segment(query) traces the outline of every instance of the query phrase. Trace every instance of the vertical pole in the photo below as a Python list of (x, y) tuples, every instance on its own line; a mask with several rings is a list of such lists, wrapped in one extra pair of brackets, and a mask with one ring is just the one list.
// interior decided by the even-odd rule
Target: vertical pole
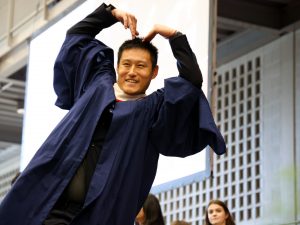
[[(216, 81), (217, 77), (216, 66), (216, 58), (217, 38), (217, 0), (211, 0), (210, 3), (210, 25), (209, 27), (210, 39), (209, 54), (211, 54), (211, 62), (209, 65), (209, 70), (208, 72), (209, 76), (208, 80), (209, 88), (211, 94), (210, 99), (211, 108), (214, 119), (216, 116), (216, 101), (217, 93), (216, 86), (217, 82)], [(214, 155), (212, 150), (210, 150), (210, 162), (211, 176), (213, 172), (213, 155)]]
[[(295, 221), (298, 221), (298, 210), (299, 204), (298, 206), (299, 200), (298, 185), (298, 178), (297, 173), (298, 175), (298, 169), (299, 165), (297, 163), (298, 156), (297, 155), (297, 126), (296, 128), (297, 120), (298, 118), (296, 116), (297, 112), (296, 107), (297, 109), (297, 104), (296, 83), (296, 63), (297, 65), (296, 52), (297, 45), (296, 36), (296, 32), (295, 23), (293, 26), (293, 77), (293, 122), (294, 120), (293, 127), (293, 149), (294, 169), (293, 173), (294, 177), (293, 176), (294, 188), (294, 192), (295, 198), (294, 205)], [(295, 224), (300, 224), (296, 222)]]
[(46, 20), (47, 20), (48, 16), (48, 15), (47, 0), (43, 0), (43, 19)]
[(10, 46), (11, 46), (12, 42), (12, 35), (11, 31), (13, 30), (13, 26), (14, 10), (14, 0), (9, 0), (9, 5), (8, 16), (8, 20), (7, 37), (7, 45)]

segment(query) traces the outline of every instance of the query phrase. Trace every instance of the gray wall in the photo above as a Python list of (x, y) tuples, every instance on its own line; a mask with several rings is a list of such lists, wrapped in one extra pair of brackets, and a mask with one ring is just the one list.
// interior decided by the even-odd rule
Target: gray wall
[(296, 145), (295, 143), (296, 149), (296, 166), (297, 170), (296, 175), (296, 189), (298, 193), (296, 197), (297, 205), (296, 211), (297, 209), (297, 221), (300, 221), (300, 31), (299, 29), (296, 33), (295, 58), (295, 84), (296, 94), (295, 98), (296, 104), (296, 123), (295, 121), (296, 127), (296, 140), (295, 138)]
[[(262, 224), (282, 224), (292, 222), (296, 220), (296, 210), (299, 205), (299, 197), (296, 196), (296, 184), (299, 191), (299, 180), (296, 179), (296, 152), (298, 156), (298, 166), (299, 164), (299, 143), (294, 142), (297, 136), (299, 139), (299, 121), (295, 118), (299, 118), (299, 101), (300, 93), (298, 87), (297, 94), (297, 98), (295, 98), (295, 78), (298, 77), (297, 81), (299, 84), (299, 62), (300, 50), (295, 54), (296, 45), (294, 33), (290, 33), (271, 43), (262, 48), (263, 60), (262, 92), (263, 96), (262, 114), (262, 159), (263, 193), (262, 209), (263, 209), (263, 219)], [(298, 44), (299, 45), (300, 36), (298, 30), (297, 34)], [(295, 62), (297, 61), (298, 70), (295, 70)]]

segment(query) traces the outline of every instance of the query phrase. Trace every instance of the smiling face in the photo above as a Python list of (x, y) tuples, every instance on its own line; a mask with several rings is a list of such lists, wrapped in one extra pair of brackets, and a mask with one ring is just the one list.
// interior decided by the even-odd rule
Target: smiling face
[(207, 213), (210, 224), (215, 225), (226, 225), (226, 220), (228, 217), (228, 216), (225, 211), (223, 207), (217, 204), (212, 204), (208, 206)]
[(139, 48), (131, 48), (123, 51), (121, 56), (117, 67), (118, 79), (117, 83), (124, 92), (129, 95), (133, 95), (144, 94), (150, 84), (151, 80), (157, 76), (158, 70), (158, 66), (152, 67), (152, 63), (150, 54), (147, 50)]

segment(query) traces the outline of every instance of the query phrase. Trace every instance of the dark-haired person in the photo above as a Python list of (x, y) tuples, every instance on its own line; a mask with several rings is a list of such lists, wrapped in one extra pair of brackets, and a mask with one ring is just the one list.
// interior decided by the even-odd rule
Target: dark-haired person
[(155, 195), (151, 194), (149, 194), (144, 203), (143, 206), (136, 217), (135, 222), (136, 220), (136, 225), (165, 225), (164, 219), (159, 200), (158, 199)]
[(206, 211), (206, 215), (205, 222), (206, 220), (206, 225), (235, 225), (235, 223), (228, 208), (225, 203), (219, 200), (211, 200), (208, 205)]
[[(137, 38), (136, 18), (131, 14), (104, 3), (92, 13), (69, 29), (54, 66), (54, 88), (57, 95), (56, 106), (69, 110), (68, 114), (63, 118), (40, 148), (0, 205), (1, 225), (53, 225), (58, 224), (87, 225), (132, 225), (150, 190), (156, 173), (158, 159), (160, 153), (169, 156), (183, 157), (197, 153), (209, 144), (217, 154), (225, 153), (225, 143), (215, 124), (207, 101), (201, 89), (202, 77), (195, 57), (188, 43), (186, 36), (167, 26), (157, 25), (142, 39)], [(157, 49), (149, 42), (158, 34), (168, 39), (178, 65), (179, 77), (167, 79), (163, 88), (147, 96), (145, 93), (150, 83), (158, 74), (157, 57)], [(117, 81), (114, 66), (114, 51), (94, 37), (103, 29), (109, 27), (119, 21), (131, 32), (133, 39), (125, 42), (120, 48), (117, 67)]]
[(189, 223), (183, 220), (178, 220), (174, 221), (170, 224), (173, 225), (191, 225), (191, 223)]

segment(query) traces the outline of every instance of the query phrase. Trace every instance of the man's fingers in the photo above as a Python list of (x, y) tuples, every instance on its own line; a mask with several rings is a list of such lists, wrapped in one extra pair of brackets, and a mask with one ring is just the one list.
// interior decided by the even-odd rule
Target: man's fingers
[(113, 16), (119, 20), (123, 25), (125, 29), (128, 29), (129, 27), (132, 37), (133, 38), (134, 38), (140, 33), (137, 30), (137, 21), (136, 17), (132, 14), (126, 12), (118, 9), (113, 9), (112, 12)]
[(143, 41), (149, 42), (155, 37), (157, 33), (153, 30), (151, 31), (144, 37)]
[(177, 31), (175, 29), (165, 26), (166, 25), (155, 24), (152, 29), (149, 33), (144, 39), (144, 41), (150, 41), (158, 34), (167, 39), (171, 37), (176, 34)]
[(123, 18), (123, 24), (125, 29), (129, 28), (128, 27), (128, 19), (127, 15), (124, 15)]
[(138, 35), (137, 26), (137, 21), (135, 17), (131, 15), (129, 15), (128, 24), (131, 32), (132, 38), (134, 38)]

